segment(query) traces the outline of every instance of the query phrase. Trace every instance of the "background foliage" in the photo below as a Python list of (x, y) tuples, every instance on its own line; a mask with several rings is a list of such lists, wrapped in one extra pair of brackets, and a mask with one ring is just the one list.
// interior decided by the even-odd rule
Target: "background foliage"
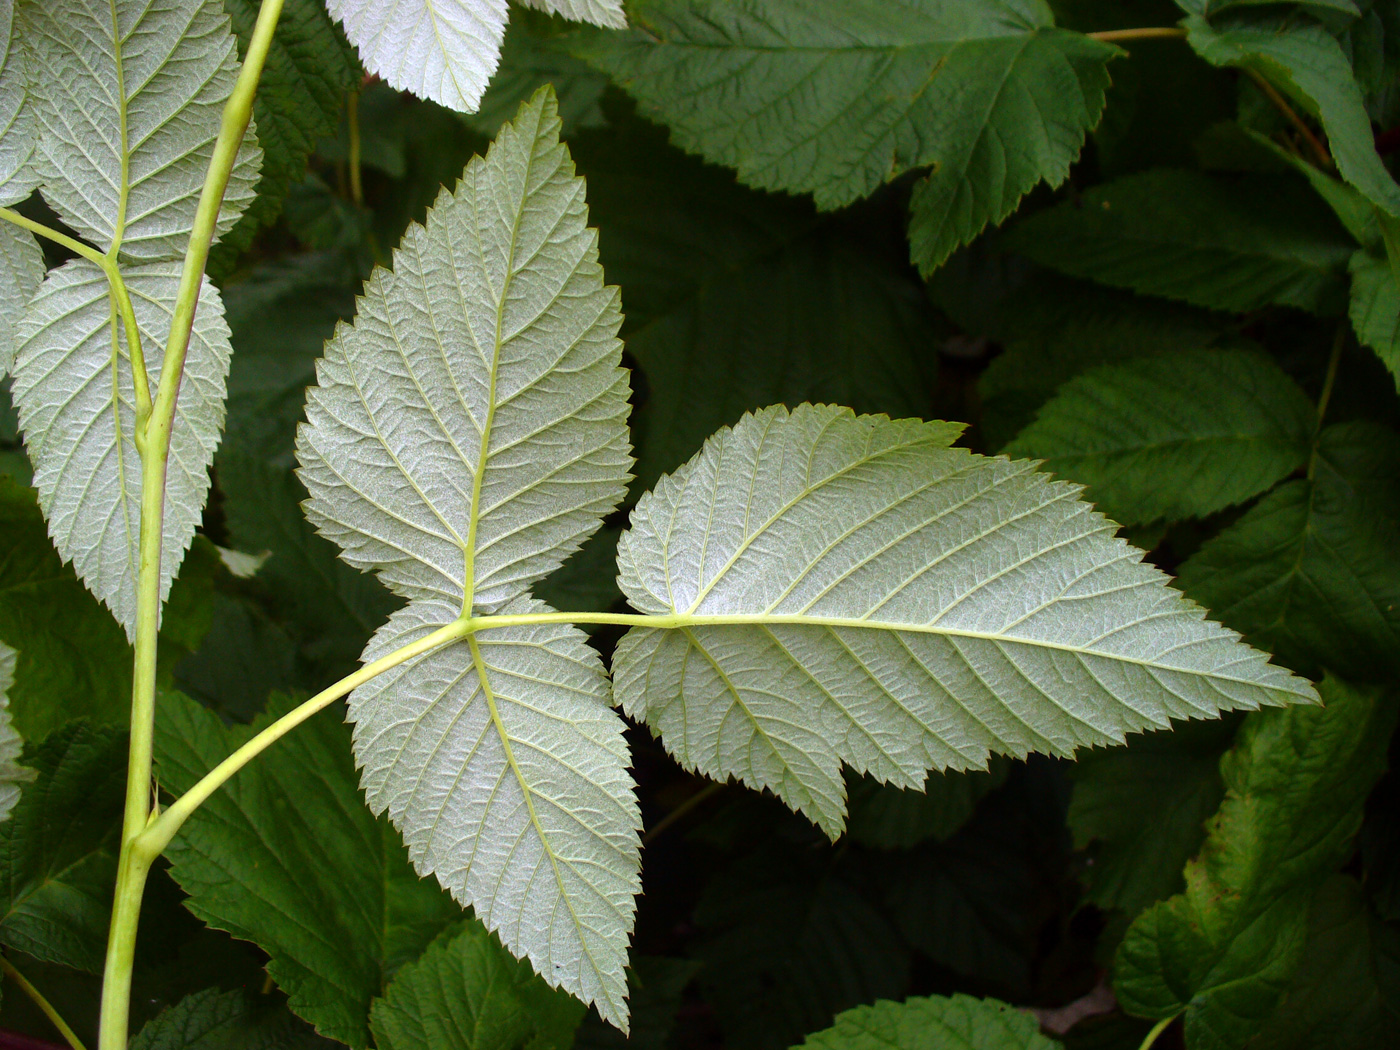
[[(164, 614), (159, 786), (176, 793), (279, 711), (346, 672), (399, 599), (343, 563), (304, 520), (292, 446), (313, 364), (374, 266), (541, 82), (555, 85), (609, 282), (621, 286), (640, 494), (748, 408), (809, 400), (966, 423), (968, 448), (1039, 458), (1094, 498), (1186, 593), (1285, 665), (1322, 682), (1326, 705), (1182, 726), (1069, 762), (1039, 757), (930, 779), (924, 796), (852, 777), (848, 833), (836, 844), (771, 798), (682, 773), (644, 729), (628, 730), (647, 835), (631, 980), (635, 1046), (775, 1050), (797, 1044), (1022, 1047), (1038, 1037), (1025, 1014), (983, 1011), (970, 995), (1031, 1007), (1066, 1048), (1136, 1048), (1155, 1018), (1184, 1015), (1158, 1045), (1356, 1050), (1386, 1045), (1400, 1019), (1400, 782), (1389, 772), (1400, 652), (1400, 193), (1390, 173), (1400, 142), (1400, 5), (1394, 1), (1102, 0), (635, 0), (628, 31), (593, 30), (516, 8), (480, 112), (464, 117), (370, 79), (318, 0), (288, 0), (255, 113), (265, 159), (256, 197), (212, 263), (232, 334), (228, 412), (208, 509)], [(398, 833), (364, 807), (345, 725), (328, 713), (282, 742), (191, 818), (155, 876), (143, 917), (134, 1006), (143, 1050), (236, 1047), (617, 1047), (622, 1036), (538, 980), (410, 866)], [(122, 631), (52, 550), (7, 394), (0, 409), (0, 640), (19, 651), (9, 706), (37, 777), (0, 831), (0, 945), (84, 1035), (92, 1029), (115, 855), (130, 657)], [(559, 609), (622, 608), (612, 560), (621, 514), (541, 589)], [(47, 1022), (8, 985), (0, 1025), (49, 1038)], [(1106, 43), (1084, 33), (1179, 23), (1190, 36)], [(257, 5), (226, 0), (244, 41)], [(871, 1004), (914, 997), (907, 1017)], [(610, 655), (618, 634), (604, 627), (591, 640)], [(22, 209), (54, 222), (36, 197)]]

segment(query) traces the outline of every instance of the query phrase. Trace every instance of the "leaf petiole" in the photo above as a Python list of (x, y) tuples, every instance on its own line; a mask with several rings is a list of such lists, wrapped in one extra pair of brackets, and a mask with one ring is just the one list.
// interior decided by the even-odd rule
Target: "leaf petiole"
[(50, 1003), (6, 957), (0, 954), (0, 970), (10, 977), (44, 1014), (54, 1026), (73, 1050), (85, 1050), (83, 1043)]

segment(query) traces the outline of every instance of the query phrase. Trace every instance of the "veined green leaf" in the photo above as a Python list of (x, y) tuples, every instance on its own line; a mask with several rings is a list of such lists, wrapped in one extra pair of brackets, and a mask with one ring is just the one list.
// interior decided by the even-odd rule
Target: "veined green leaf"
[(375, 1000), (371, 1022), (378, 1050), (517, 1050), (569, 1050), (574, 1032), (585, 1012), (582, 1004), (545, 984), (527, 965), (511, 957), (488, 931), (473, 923), (457, 933), (441, 937), (419, 959), (402, 968), (382, 999)]
[[(506, 0), (327, 0), (327, 8), (341, 22), (368, 69), (385, 79), (392, 86), (462, 112), (474, 112), (499, 61), (508, 14)], [(527, 0), (527, 6), (616, 29), (626, 25), (620, 0)]]
[(1208, 308), (1245, 312), (1276, 303), (1320, 313), (1340, 312), (1344, 297), (1343, 272), (1356, 246), (1324, 203), (1299, 180), (1286, 176), (1247, 176), (1227, 178), (1184, 170), (1160, 169), (1094, 187), (1077, 199), (1040, 213), (1017, 225), (1005, 239), (1005, 246), (1055, 270), (1130, 290), (1182, 300)]
[(1400, 188), (1377, 154), (1365, 101), (1350, 63), (1339, 42), (1319, 24), (1292, 14), (1273, 11), (1263, 14), (1244, 12), (1223, 16), (1213, 22), (1195, 14), (1184, 20), (1190, 44), (1203, 58), (1216, 65), (1254, 69), (1320, 119), (1339, 173), (1379, 208), (1400, 219)]
[(1096, 369), (1068, 382), (1006, 450), (1010, 456), (1045, 459), (1043, 470), (1088, 486), (1087, 496), (1115, 521), (1129, 525), (1203, 517), (1256, 496), (1308, 461), (1316, 414), (1306, 395), (1271, 359), (1261, 354), (1236, 350), (1201, 350), (1154, 357)]
[(1221, 762), (1227, 793), (1198, 858), (1186, 866), (1186, 890), (1142, 913), (1129, 929), (1116, 959), (1115, 990), (1125, 1009), (1140, 1016), (1167, 1017), (1184, 1011), (1187, 1045), (1203, 1047), (1242, 1046), (1273, 1013), (1302, 956), (1308, 921), (1308, 906), (1316, 889), (1350, 854), (1366, 797), (1385, 768), (1386, 753), (1397, 710), (1395, 698), (1328, 679), (1320, 687), (1325, 706), (1264, 712), (1247, 719), (1235, 748)]
[[(369, 661), (471, 611), (538, 610), (523, 595), (591, 535), (624, 494), (628, 474), (627, 383), (616, 333), (621, 321), (616, 290), (605, 288), (580, 180), (559, 137), (557, 105), (546, 87), (501, 132), (486, 158), (471, 161), (455, 194), (443, 191), (424, 225), (409, 229), (391, 271), (375, 271), (352, 326), (341, 326), (319, 368), (297, 444), (301, 476), (311, 493), (307, 514), (353, 565), (372, 570), (412, 603), (379, 631), (363, 657)], [(508, 626), (441, 648), (363, 686), (350, 697), (356, 749), (371, 807), (402, 829), (416, 867), (437, 876), (520, 956), (528, 957), (547, 982), (595, 1003), (604, 1019), (626, 1026), (624, 965), (639, 881), (638, 815), (620, 717), (609, 708), (607, 679), (580, 631)]]
[[(133, 438), (135, 409), (131, 367), (124, 327), (116, 321), (104, 271), (85, 259), (75, 259), (50, 272), (21, 319), (13, 389), (41, 503), (56, 547), (93, 592), (107, 605), (132, 638), (135, 632), (141, 468)], [(197, 527), (210, 483), (208, 471), (223, 426), (225, 385), (229, 364), (229, 336), (217, 290), (207, 280), (202, 286), (181, 384), (168, 468), (160, 592), (163, 601)], [(178, 261), (130, 266), (124, 271), (153, 386), (158, 385), (163, 345), (170, 328), (181, 270)]]
[(1325, 667), (1358, 680), (1375, 679), (1400, 671), (1400, 569), (1394, 553), (1400, 549), (1400, 440), (1394, 432), (1366, 420), (1330, 426), (1320, 435), (1313, 480), (1299, 479), (1280, 486), (1181, 565), (1178, 586), (1255, 644), (1270, 650), (1284, 663), (1307, 673)]
[(14, 15), (14, 1), (8, 0), (0, 8), (0, 204), (12, 204), (25, 199), (37, 188), (39, 180), (33, 164), (36, 129), (33, 108), (28, 102), (25, 58), (16, 36), (18, 27)]
[(900, 1002), (883, 1001), (840, 1013), (831, 1028), (811, 1034), (796, 1050), (944, 1050), (955, 1046), (963, 1050), (1055, 1050), (1060, 1045), (1040, 1034), (1034, 1015), (993, 999), (978, 999), (962, 994), (946, 997), (913, 998)]
[(909, 169), (930, 166), (934, 169), (915, 191), (911, 229), (914, 261), (929, 272), (955, 248), (1010, 213), (1023, 195), (1043, 180), (1058, 185), (1102, 110), (1112, 47), (1054, 27), (1048, 5), (1039, 0), (898, 0), (644, 0), (628, 7), (635, 29), (625, 34), (594, 34), (580, 44), (580, 53), (612, 75), (642, 103), (642, 111), (671, 127), (677, 145), (737, 169), (742, 180), (759, 188), (814, 193), (820, 208), (849, 204)]
[(614, 660), (615, 691), (629, 714), (646, 721), (685, 768), (769, 789), (836, 838), (846, 817), (841, 764), (903, 786), (918, 786), (930, 769), (984, 768), (990, 754), (1070, 753), (1079, 746), (1122, 741), (1126, 733), (1232, 709), (1315, 701), (1316, 693), (1172, 593), (1161, 575), (1067, 484), (1052, 482), (1027, 463), (981, 457), (949, 446), (961, 428), (951, 424), (855, 416), (847, 409), (805, 406), (766, 409), (715, 435), (698, 455), (639, 502), (619, 545), (620, 585), (636, 609), (680, 619), (675, 629), (633, 628), (619, 645)]
[(42, 252), (34, 236), (26, 230), (0, 219), (0, 379), (9, 373), (13, 366), (16, 347), (15, 336), (15, 323), (41, 284), (45, 273)]
[(1352, 279), (1350, 319), (1359, 340), (1374, 350), (1400, 386), (1400, 280), (1390, 262), (1384, 255), (1363, 249), (1357, 251), (1352, 258), (1350, 268)]
[[(204, 922), (261, 946), (269, 955), (268, 972), (289, 997), (290, 1008), (327, 1036), (361, 1049), (369, 1043), (369, 1008), (401, 964), (416, 958), (446, 925), (457, 920), (461, 913), (438, 887), (415, 876), (396, 832), (361, 805), (345, 725), (323, 717), (298, 730), (194, 812), (168, 850), (172, 876), (189, 895), (186, 906)], [(162, 695), (154, 742), (160, 782), (168, 791), (183, 792), (259, 729), (295, 705), (289, 698), (278, 697), (252, 727), (224, 727), (217, 714), (176, 693)]]
[(0, 642), (0, 823), (8, 819), (20, 797), (19, 784), (34, 779), (36, 774), (33, 770), (18, 763), (24, 743), (14, 728), (8, 707), (9, 691), (13, 684), (16, 661), (16, 651)]
[(109, 920), (125, 777), (127, 736), (124, 731), (77, 722), (58, 730), (28, 752), (26, 760), (38, 777), (23, 790), (10, 820), (0, 824), (0, 942), (44, 960), (96, 973), (101, 968)]
[(131, 1042), (129, 1050), (304, 1050), (312, 1050), (315, 1045), (309, 1031), (295, 1022), (284, 1010), (258, 1012), (244, 991), (224, 991), (212, 988), (188, 996), (159, 1014), (144, 1026)]
[[(33, 80), (31, 95), (40, 128), (37, 158), (45, 198), (69, 226), (106, 252), (116, 243), (122, 255), (134, 260), (176, 260), (183, 255), (221, 119), (221, 111), (238, 73), (234, 41), (221, 0), (45, 0), (21, 6), (22, 36), (31, 68), (43, 72)], [(236, 157), (216, 229), (220, 235), (228, 230), (251, 201), (262, 155), (250, 130)]]

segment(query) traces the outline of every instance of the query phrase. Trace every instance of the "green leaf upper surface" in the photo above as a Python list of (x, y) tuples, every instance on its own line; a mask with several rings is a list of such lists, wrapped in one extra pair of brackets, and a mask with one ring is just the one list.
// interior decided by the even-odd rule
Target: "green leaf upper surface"
[(1389, 215), (1400, 218), (1400, 188), (1377, 154), (1365, 101), (1350, 62), (1338, 41), (1321, 26), (1308, 19), (1275, 10), (1266, 13), (1242, 12), (1208, 21), (1196, 14), (1185, 19), (1190, 44), (1202, 57), (1216, 65), (1242, 66), (1260, 73), (1318, 117), (1326, 133), (1331, 153), (1341, 176)]
[(1320, 435), (1314, 480), (1299, 479), (1280, 486), (1205, 545), (1181, 566), (1178, 586), (1222, 620), (1290, 666), (1306, 672), (1325, 667), (1355, 679), (1371, 680), (1395, 673), (1400, 663), (1400, 574), (1394, 551), (1400, 549), (1400, 436), (1374, 423), (1360, 421), (1330, 426)]
[(7, 820), (20, 797), (19, 784), (34, 779), (35, 774), (33, 770), (18, 763), (24, 743), (14, 728), (9, 708), (9, 692), (14, 682), (16, 655), (14, 650), (0, 642), (0, 822)]
[[(351, 42), (357, 47), (366, 67), (386, 80), (392, 86), (462, 112), (474, 112), (499, 61), (508, 13), (506, 0), (326, 0), (330, 13), (341, 21)], [(527, 6), (612, 28), (625, 26), (620, 0), (527, 0)]]
[[(131, 365), (123, 326), (115, 325), (106, 274), (89, 260), (75, 259), (50, 272), (21, 319), (13, 389), (40, 499), (56, 547), (133, 638), (136, 621), (141, 467), (133, 437), (135, 410)], [(223, 426), (225, 386), (230, 357), (229, 336), (217, 290), (208, 281), (202, 283), (174, 420), (167, 477), (160, 593), (164, 600), (195, 532), (210, 485), (209, 468)], [(180, 263), (162, 262), (127, 267), (124, 273), (155, 394), (180, 279)]]
[(949, 997), (936, 996), (909, 999), (902, 1002), (881, 1001), (872, 1005), (858, 1007), (838, 1015), (832, 1027), (808, 1036), (799, 1050), (948, 1050), (953, 1047), (963, 1050), (1055, 1050), (1059, 1045), (1041, 1034), (1034, 1015), (993, 999), (978, 999), (962, 994)]
[(633, 420), (639, 488), (685, 462), (711, 433), (749, 411), (774, 403), (827, 402), (894, 416), (932, 415), (931, 349), (940, 337), (920, 283), (900, 257), (903, 244), (878, 242), (860, 218), (817, 214), (808, 201), (780, 199), (736, 185), (732, 175), (668, 147), (660, 131), (635, 119), (575, 139), (570, 145), (588, 180), (590, 211), (602, 231), (600, 254), (610, 279), (619, 282), (627, 309), (626, 348), (640, 366), (646, 393)]
[(918, 791), (879, 783), (866, 775), (848, 786), (850, 809), (848, 831), (852, 840), (868, 846), (885, 849), (907, 849), (929, 840), (942, 841), (956, 833), (972, 815), (978, 800), (1005, 782), (1007, 763), (993, 762), (990, 769), (961, 772), (931, 773)]
[(1069, 771), (1075, 785), (1067, 818), (1077, 848), (1091, 847), (1092, 865), (1087, 869), (1088, 900), (1105, 909), (1121, 911), (1130, 919), (1152, 904), (1182, 890), (1183, 866), (1197, 853), (1205, 837), (1205, 822), (1218, 808), (1225, 789), (1219, 773), (1220, 756), (1230, 745), (1236, 726), (1231, 722), (1183, 724), (1169, 733), (1148, 733), (1122, 747), (1084, 753)]
[[(403, 664), (354, 690), (349, 706), (367, 801), (401, 828), (417, 870), (433, 874), (518, 956), (527, 957), (546, 981), (595, 1004), (605, 1020), (626, 1026), (624, 964), (640, 886), (639, 815), (622, 721), (613, 710), (601, 660), (577, 628), (558, 624), (486, 630)], [(455, 618), (456, 607), (421, 599), (392, 616), (366, 648), (367, 663), (420, 638)], [(504, 609), (509, 613), (548, 612), (543, 604), (524, 598)]]
[[(37, 160), (45, 198), (68, 225), (105, 252), (119, 242), (121, 255), (134, 260), (179, 259), (184, 252), (220, 124), (222, 106), (233, 88), (238, 66), (234, 41), (221, 0), (45, 0), (20, 6), (22, 37), (34, 77), (31, 95), (39, 124)], [(262, 154), (250, 132), (239, 149), (218, 220), (217, 233), (226, 233), (252, 199)]]
[(931, 166), (935, 169), (916, 191), (912, 229), (914, 260), (930, 270), (957, 246), (1008, 215), (1022, 196), (1042, 180), (1060, 183), (1101, 111), (1112, 47), (1054, 27), (1043, 0), (992, 0), (976, 4), (942, 0), (645, 0), (628, 7), (635, 29), (625, 34), (593, 34), (579, 44), (580, 53), (612, 75), (641, 102), (643, 112), (667, 124), (681, 147), (737, 169), (742, 181), (759, 188), (814, 193), (819, 207), (832, 208), (857, 200), (908, 169)]
[(59, 557), (50, 542), (33, 491), (6, 478), (0, 479), (0, 550), (7, 552), (0, 560), (0, 640), (20, 651), (9, 707), (17, 729), (28, 739), (36, 742), (71, 718), (84, 717), (96, 722), (125, 722), (129, 712), (133, 655), (120, 628)]
[(402, 968), (382, 998), (375, 1001), (371, 1021), (377, 1050), (518, 1050), (568, 1050), (585, 1011), (580, 1002), (546, 985), (527, 965), (511, 957), (491, 934), (473, 922), (461, 931), (440, 937), (420, 958)]
[(38, 775), (23, 791), (11, 819), (0, 825), (0, 942), (41, 959), (96, 973), (101, 970), (111, 903), (126, 765), (126, 732), (79, 722), (55, 732), (27, 753), (25, 761)]
[[(414, 958), (459, 912), (436, 885), (415, 877), (396, 832), (362, 806), (345, 725), (323, 716), (297, 730), (207, 801), (189, 818), (168, 850), (173, 877), (190, 896), (186, 906), (203, 921), (259, 945), (269, 954), (268, 973), (290, 997), (291, 1008), (327, 1036), (360, 1048), (367, 1046), (370, 1005), (400, 965)], [(156, 731), (157, 768), (161, 785), (176, 794), (185, 790), (257, 730), (294, 705), (282, 698), (251, 727), (225, 727), (216, 714), (175, 693), (162, 697)]]
[(1391, 373), (1400, 389), (1400, 281), (1386, 256), (1364, 249), (1356, 251), (1350, 266), (1352, 281), (1350, 317), (1358, 339), (1375, 351)]
[(1093, 370), (1065, 384), (1030, 426), (1005, 449), (1012, 456), (1045, 459), (1042, 469), (1088, 486), (1086, 496), (1113, 520), (1129, 525), (1205, 516), (1258, 495), (1307, 462), (1317, 413), (1298, 386), (1267, 356), (1236, 350), (1203, 350), (1154, 357)]
[(842, 763), (892, 783), (917, 787), (930, 769), (984, 767), (991, 752), (1068, 754), (1084, 744), (1122, 742), (1124, 734), (1177, 718), (1217, 716), (1221, 710), (1314, 701), (1313, 687), (1274, 666), (1177, 595), (1067, 484), (1052, 482), (1026, 462), (984, 458), (950, 447), (957, 425), (854, 416), (848, 409), (803, 406), (766, 409), (715, 435), (695, 458), (641, 500), (619, 545), (620, 584), (632, 605), (644, 612), (686, 617), (679, 629), (634, 628), (619, 644), (614, 660), (615, 689), (628, 714), (645, 719), (683, 766), (722, 779), (730, 775), (773, 792), (836, 838), (846, 816)]
[(1247, 719), (1237, 744), (1221, 763), (1227, 795), (1211, 825), (1201, 855), (1186, 867), (1186, 891), (1143, 912), (1128, 930), (1116, 961), (1115, 992), (1126, 1010), (1139, 1016), (1164, 1017), (1184, 1011), (1187, 1045), (1204, 1048), (1237, 1046), (1256, 1033), (1276, 1007), (1302, 955), (1308, 924), (1308, 905), (1316, 888), (1349, 856), (1366, 797), (1385, 768), (1386, 752), (1397, 709), (1394, 699), (1328, 679), (1321, 688), (1325, 706), (1259, 713)]
[(131, 1041), (130, 1050), (303, 1050), (313, 1050), (312, 1040), (284, 1011), (258, 1012), (244, 991), (222, 991), (212, 988), (188, 996), (150, 1020)]
[(1006, 246), (1056, 270), (1140, 292), (1179, 299), (1204, 307), (1244, 313), (1276, 302), (1319, 313), (1341, 312), (1344, 296), (1343, 276), (1355, 245), (1323, 202), (1297, 179), (1285, 176), (1218, 177), (1185, 170), (1160, 169), (1120, 179), (1088, 190), (1078, 199), (1045, 211), (1016, 226), (1005, 241)]
[(1400, 932), (1391, 924), (1381, 923), (1367, 907), (1361, 885), (1348, 876), (1334, 876), (1319, 889), (1311, 903), (1307, 939), (1301, 962), (1279, 1007), (1258, 1037), (1257, 1045), (1277, 1050), (1365, 1050), (1386, 1045), (1400, 1024)]
[[(623, 496), (631, 462), (627, 437), (627, 375), (620, 367), (618, 295), (605, 286), (580, 180), (559, 137), (557, 105), (546, 87), (501, 132), (486, 158), (471, 161), (456, 192), (441, 194), (425, 225), (411, 227), (389, 270), (375, 270), (353, 326), (341, 326), (321, 362), (298, 439), (300, 474), (311, 493), (307, 515), (354, 566), (375, 569), (390, 587), (413, 601), (372, 639), (364, 658), (369, 661), (470, 611), (540, 610), (524, 593), (590, 536)], [(624, 965), (639, 883), (638, 816), (621, 718), (610, 707), (601, 663), (574, 628), (504, 628), (450, 645), (362, 686), (350, 698), (356, 749), (370, 805), (400, 827), (419, 871), (433, 873), (551, 983), (597, 1004), (604, 1019), (626, 1026)]]
[[(359, 65), (328, 16), (322, 0), (285, 0), (260, 81), (254, 105), (258, 142), (263, 151), (261, 177), (256, 186), (256, 196), (234, 231), (224, 238), (222, 246), (226, 253), (246, 247), (258, 227), (275, 220), (289, 188), (305, 176), (307, 158), (320, 139), (334, 132), (347, 92), (358, 87)], [(245, 52), (259, 11), (258, 0), (224, 0), (241, 52)]]

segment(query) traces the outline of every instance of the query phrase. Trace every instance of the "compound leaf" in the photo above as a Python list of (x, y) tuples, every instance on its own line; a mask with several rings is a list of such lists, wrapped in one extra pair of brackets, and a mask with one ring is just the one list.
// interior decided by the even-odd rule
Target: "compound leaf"
[(1328, 679), (1320, 687), (1325, 706), (1262, 712), (1247, 718), (1236, 745), (1221, 763), (1227, 793), (1199, 856), (1185, 867), (1186, 890), (1141, 914), (1130, 927), (1117, 955), (1115, 990), (1125, 1009), (1142, 1017), (1166, 1017), (1184, 1011), (1187, 1045), (1206, 1047), (1242, 1046), (1274, 1011), (1301, 958), (1308, 927), (1308, 904), (1320, 884), (1349, 856), (1367, 795), (1385, 769), (1387, 747), (1397, 712), (1393, 698)]
[(24, 788), (10, 820), (0, 824), (0, 942), (40, 959), (96, 973), (101, 969), (110, 910), (125, 777), (127, 737), (125, 731), (78, 722), (58, 730), (28, 752), (25, 761), (37, 774), (35, 781)]
[(1344, 272), (1356, 245), (1323, 202), (1304, 183), (1291, 176), (1246, 176), (1227, 178), (1187, 170), (1159, 169), (1119, 179), (1086, 191), (1080, 198), (1044, 211), (1017, 225), (1005, 241), (1007, 247), (1061, 272), (1144, 293), (1178, 299), (1204, 307), (1241, 313), (1278, 303), (1318, 313), (1340, 312), (1344, 299)]
[[(299, 471), (311, 494), (307, 515), (354, 566), (377, 570), (388, 586), (412, 600), (373, 639), (363, 658), (370, 661), (471, 611), (539, 610), (524, 594), (591, 535), (623, 496), (628, 478), (627, 385), (616, 334), (621, 321), (616, 290), (604, 287), (580, 180), (560, 139), (557, 103), (545, 87), (503, 129), (485, 159), (472, 160), (456, 193), (443, 192), (424, 225), (411, 227), (389, 270), (375, 271), (353, 326), (341, 326), (321, 362), (298, 439)], [(364, 685), (350, 698), (356, 749), (370, 805), (402, 829), (416, 867), (436, 875), (520, 956), (528, 957), (547, 982), (596, 1003), (604, 1019), (626, 1026), (624, 965), (639, 881), (639, 821), (620, 718), (611, 709), (601, 663), (577, 630), (556, 628), (502, 628), (440, 649)]]
[(1029, 1050), (1056, 1050), (1058, 1044), (1042, 1035), (1034, 1015), (994, 999), (979, 999), (960, 994), (949, 997), (912, 998), (901, 1002), (882, 1001), (838, 1014), (832, 1027), (809, 1035), (797, 1050), (942, 1050), (956, 1046), (961, 1050), (1008, 1050), (1013, 1047)]
[[(40, 499), (55, 546), (133, 638), (135, 632), (141, 468), (133, 438), (135, 409), (131, 366), (124, 328), (116, 320), (103, 270), (86, 259), (75, 259), (50, 272), (21, 319), (13, 389)], [(229, 332), (217, 290), (206, 280), (201, 288), (174, 421), (167, 479), (160, 595), (163, 601), (195, 532), (210, 484), (208, 470), (223, 426), (225, 385), (230, 359)], [(164, 342), (170, 328), (179, 283), (180, 263), (164, 262), (129, 266), (124, 273), (153, 386), (158, 386)]]
[[(623, 1027), (627, 1017), (624, 967), (639, 885), (639, 820), (622, 721), (609, 706), (609, 689), (600, 658), (577, 628), (558, 624), (484, 630), (386, 672), (352, 693), (350, 711), (367, 800), (403, 830), (410, 856), (419, 872), (433, 874), (517, 955), (527, 956), (547, 982), (595, 1004), (603, 1018)], [(415, 641), (457, 617), (456, 605), (420, 599), (392, 616), (365, 650), (366, 663)], [(524, 599), (505, 607), (508, 613), (548, 612), (544, 604)]]
[[(21, 6), (23, 38), (31, 68), (39, 71), (30, 90), (39, 125), (37, 160), (45, 198), (68, 225), (106, 252), (117, 244), (122, 255), (133, 260), (170, 260), (183, 256), (220, 123), (222, 107), (233, 87), (238, 66), (234, 40), (221, 0), (47, 0)], [(226, 232), (252, 200), (262, 154), (250, 132), (239, 149), (219, 216), (217, 234)]]
[(405, 966), (391, 984), (385, 996), (374, 1003), (371, 1024), (379, 1050), (512, 1050), (523, 1047), (533, 1050), (567, 1050), (585, 1011), (580, 1003), (543, 982), (527, 965), (511, 957), (491, 934), (474, 923), (459, 932), (441, 937), (416, 961)]
[(1313, 478), (1286, 482), (1208, 542), (1180, 567), (1179, 587), (1253, 642), (1272, 651), (1280, 661), (1306, 674), (1324, 666), (1361, 681), (1394, 674), (1400, 663), (1400, 571), (1393, 553), (1400, 548), (1400, 440), (1394, 432), (1367, 420), (1328, 426), (1319, 438)]
[[(288, 995), (291, 1008), (327, 1036), (363, 1049), (368, 1044), (370, 1001), (382, 993), (398, 966), (418, 955), (460, 912), (436, 885), (415, 877), (396, 832), (361, 804), (345, 725), (322, 717), (299, 729), (209, 800), (188, 819), (168, 851), (172, 875), (189, 896), (187, 907), (204, 922), (260, 945), (269, 955), (268, 972)], [(155, 745), (160, 784), (175, 793), (184, 791), (263, 726), (295, 705), (278, 697), (252, 727), (225, 727), (215, 713), (176, 693), (161, 698)]]
[(930, 769), (983, 768), (991, 752), (1068, 754), (1081, 745), (1120, 742), (1128, 732), (1237, 708), (1315, 701), (1316, 693), (1172, 593), (1161, 575), (1067, 484), (1052, 482), (1024, 461), (989, 459), (950, 446), (959, 426), (853, 415), (849, 410), (809, 406), (766, 409), (715, 435), (695, 458), (641, 499), (619, 544), (620, 585), (636, 609), (677, 619), (674, 627), (632, 629), (619, 644), (614, 660), (615, 690), (628, 713), (646, 721), (685, 768), (771, 790), (836, 838), (846, 817), (841, 763), (901, 786), (918, 786)]
[(1240, 350), (1200, 350), (1160, 356), (1095, 369), (1068, 382), (1041, 410), (1038, 418), (1005, 449), (1012, 456), (1044, 458), (1047, 471), (1088, 486), (1087, 495), (1111, 518), (1127, 525), (1205, 516), (1258, 495), (1307, 462), (1317, 413), (1304, 393), (1268, 356)]
[(934, 170), (915, 192), (911, 232), (914, 260), (928, 272), (956, 247), (1010, 214), (1022, 196), (1042, 180), (1058, 185), (1102, 110), (1112, 47), (1054, 27), (1048, 5), (1034, 0), (996, 0), (975, 4), (944, 0), (645, 0), (628, 8), (635, 29), (623, 34), (593, 34), (579, 45), (580, 53), (609, 73), (642, 103), (642, 112), (670, 126), (678, 146), (737, 169), (743, 181), (758, 188), (814, 193), (819, 207), (834, 208), (854, 201), (910, 169), (933, 165)]

